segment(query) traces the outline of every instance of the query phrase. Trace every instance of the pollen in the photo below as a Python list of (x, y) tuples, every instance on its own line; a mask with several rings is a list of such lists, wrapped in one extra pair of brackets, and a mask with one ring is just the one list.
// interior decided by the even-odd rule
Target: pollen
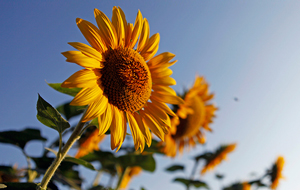
[(104, 89), (104, 95), (106, 95), (110, 104), (112, 104), (122, 111), (133, 113), (141, 109), (149, 99), (151, 93), (152, 85), (151, 75), (148, 67), (142, 56), (136, 51), (132, 49), (119, 47), (121, 48), (107, 50), (103, 55), (105, 62), (103, 61), (104, 67), (101, 71), (102, 77), (99, 79)]

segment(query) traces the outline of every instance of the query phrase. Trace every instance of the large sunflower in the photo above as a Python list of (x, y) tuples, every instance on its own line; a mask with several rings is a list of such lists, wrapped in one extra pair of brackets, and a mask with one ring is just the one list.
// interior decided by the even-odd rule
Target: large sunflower
[(271, 189), (276, 189), (279, 183), (279, 180), (283, 178), (284, 178), (282, 174), (282, 172), (284, 164), (284, 158), (281, 156), (279, 156), (276, 161), (272, 168), (272, 170), (270, 174), (271, 176), (271, 180), (272, 184), (271, 185)]
[(176, 116), (171, 119), (171, 124), (172, 126), (169, 134), (165, 135), (165, 142), (160, 143), (161, 147), (162, 145), (161, 151), (167, 155), (172, 157), (176, 156), (178, 150), (182, 153), (184, 146), (191, 147), (195, 146), (197, 141), (200, 143), (205, 143), (204, 130), (211, 131), (209, 124), (211, 123), (217, 109), (214, 105), (208, 102), (214, 97), (214, 94), (209, 93), (208, 89), (208, 85), (205, 81), (203, 77), (197, 76), (194, 85), (185, 93), (184, 98), (185, 103), (179, 106), (176, 112)]
[(82, 122), (86, 122), (97, 117), (99, 122), (99, 136), (103, 135), (110, 127), (111, 133), (111, 149), (120, 148), (126, 135), (127, 121), (129, 124), (136, 150), (139, 148), (143, 150), (146, 142), (149, 147), (151, 143), (151, 135), (149, 129), (156, 135), (163, 140), (170, 127), (170, 119), (168, 115), (175, 115), (165, 103), (175, 104), (179, 104), (183, 102), (169, 86), (177, 83), (169, 76), (173, 73), (168, 67), (174, 64), (177, 61), (170, 61), (176, 56), (168, 52), (162, 53), (154, 57), (158, 49), (160, 37), (158, 33), (149, 38), (150, 31), (147, 19), (143, 17), (139, 10), (134, 24), (127, 22), (125, 16), (121, 8), (113, 7), (112, 16), (111, 20), (103, 13), (96, 8), (94, 12), (98, 28), (91, 23), (79, 18), (76, 19), (77, 24), (82, 33), (91, 46), (77, 42), (68, 43), (79, 51), (69, 51), (61, 53), (68, 59), (66, 61), (75, 63), (85, 68), (75, 73), (61, 84), (62, 87), (71, 88), (83, 88), (72, 101), (70, 105), (88, 105), (87, 111), (83, 117)]

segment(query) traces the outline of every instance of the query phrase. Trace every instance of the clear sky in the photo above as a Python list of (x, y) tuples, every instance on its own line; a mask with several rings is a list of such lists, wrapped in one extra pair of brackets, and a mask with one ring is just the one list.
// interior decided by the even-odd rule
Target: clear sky
[[(204, 75), (215, 95), (214, 103), (218, 106), (217, 118), (211, 126), (215, 132), (206, 136), (208, 144), (204, 147), (199, 146), (180, 158), (173, 159), (157, 157), (158, 167), (155, 175), (144, 173), (133, 180), (130, 186), (137, 190), (141, 185), (148, 189), (185, 189), (180, 184), (170, 183), (174, 176), (164, 173), (163, 169), (173, 163), (186, 163), (188, 167), (185, 174), (179, 173), (175, 176), (188, 176), (193, 165), (189, 158), (205, 150), (213, 150), (222, 143), (238, 142), (237, 150), (229, 156), (229, 160), (218, 167), (217, 171), (226, 175), (223, 186), (239, 180), (251, 179), (250, 172), (256, 172), (258, 176), (264, 173), (279, 155), (283, 155), (286, 161), (283, 173), (286, 179), (280, 182), (279, 189), (299, 189), (300, 151), (300, 73), (300, 1), (259, 0), (243, 1), (224, 0), (216, 1), (116, 1), (54, 1), (0, 1), (0, 79), (1, 83), (0, 100), (0, 113), (1, 123), (0, 130), (21, 130), (27, 126), (40, 127), (42, 135), (51, 140), (58, 136), (55, 130), (42, 126), (36, 118), (36, 110), (37, 92), (54, 107), (72, 98), (61, 94), (48, 87), (45, 81), (52, 83), (62, 82), (81, 67), (65, 62), (65, 58), (59, 53), (73, 49), (66, 42), (86, 42), (76, 25), (75, 19), (78, 17), (95, 23), (93, 9), (97, 8), (102, 11), (111, 19), (112, 6), (120, 6), (126, 15), (128, 22), (134, 22), (138, 9), (149, 22), (151, 35), (160, 32), (161, 39), (158, 54), (167, 51), (176, 54), (177, 63), (171, 67), (177, 85), (173, 88), (180, 93), (184, 87), (191, 86), (196, 74)], [(18, 162), (19, 167), (26, 166), (26, 161), (16, 147), (0, 144), (0, 152), (6, 152), (0, 156), (0, 164), (12, 164)], [(43, 147), (38, 143), (29, 143), (27, 149), (30, 156), (39, 156)], [(212, 189), (219, 189), (220, 185), (214, 178), (214, 171), (202, 177), (211, 185)], [(236, 96), (240, 101), (233, 101)]]

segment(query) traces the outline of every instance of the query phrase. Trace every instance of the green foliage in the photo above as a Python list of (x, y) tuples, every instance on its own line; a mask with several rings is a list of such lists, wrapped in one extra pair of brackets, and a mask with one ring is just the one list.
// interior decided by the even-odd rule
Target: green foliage
[[(74, 169), (73, 166), (78, 164), (69, 162), (63, 161), (56, 172), (52, 179), (65, 185), (67, 185), (74, 188), (78, 188), (81, 186), (82, 180), (79, 176), (79, 172)], [(44, 174), (44, 173), (51, 164), (53, 162), (54, 158), (44, 156), (42, 157), (32, 157), (31, 159), (35, 162), (37, 169), (37, 170), (40, 174)]]
[(205, 182), (197, 180), (194, 180), (182, 178), (175, 178), (174, 180), (175, 182), (179, 182), (186, 186), (187, 188), (191, 186), (193, 186), (197, 188), (202, 188), (209, 189), (208, 185)]
[(66, 119), (68, 120), (73, 117), (79, 115), (83, 113), (85, 108), (87, 107), (85, 106), (72, 106), (71, 107), (70, 102), (66, 102), (68, 103), (65, 103), (61, 105), (56, 108), (61, 114), (65, 116)]
[(223, 188), (223, 190), (243, 190), (243, 184), (239, 182), (237, 183), (235, 183), (228, 187)]
[(82, 88), (65, 88), (61, 87), (61, 84), (63, 83), (47, 83), (49, 86), (58, 91), (62, 93), (70, 95), (74, 97), (81, 89)]
[(7, 187), (3, 190), (35, 190), (37, 187), (38, 186), (34, 183), (27, 183), (11, 182), (4, 182), (3, 185), (4, 183)]
[(162, 154), (165, 154), (161, 152), (160, 149), (162, 147), (158, 146), (158, 143), (160, 142), (156, 141), (158, 140), (152, 139), (152, 142), (150, 147), (146, 146), (145, 147), (144, 151), (146, 152), (160, 154), (164, 155)]
[(222, 174), (215, 174), (215, 177), (220, 180), (222, 180), (224, 177), (224, 175)]
[(70, 127), (70, 124), (62, 117), (60, 113), (47, 102), (39, 95), (39, 97), (37, 103), (37, 111), (38, 111), (37, 115), (37, 119), (42, 123), (47, 126), (56, 130), (61, 134), (64, 130)]
[(124, 168), (129, 167), (138, 166), (142, 168), (144, 170), (152, 172), (155, 171), (156, 165), (155, 161), (152, 154), (142, 155), (130, 154), (126, 154), (128, 155), (124, 155), (117, 158), (117, 163)]
[(41, 136), (40, 131), (41, 130), (31, 128), (27, 128), (21, 131), (8, 131), (0, 132), (0, 142), (5, 143), (7, 143), (15, 145), (21, 148), (22, 149), (24, 149), (25, 145), (30, 141), (35, 140), (46, 141), (47, 139)]
[(182, 165), (173, 165), (171, 166), (167, 168), (166, 167), (166, 171), (172, 172), (177, 171), (183, 171), (184, 170), (184, 166)]
[(114, 189), (101, 186), (102, 185), (99, 185), (92, 187), (87, 190), (114, 190)]
[(100, 151), (101, 150), (97, 151), (92, 152), (94, 153), (89, 153), (89, 154), (82, 157), (80, 158), (88, 162), (93, 162), (97, 161), (101, 163), (101, 170), (105, 171), (114, 176), (117, 172), (115, 166), (116, 162), (116, 158), (114, 154), (110, 152)]

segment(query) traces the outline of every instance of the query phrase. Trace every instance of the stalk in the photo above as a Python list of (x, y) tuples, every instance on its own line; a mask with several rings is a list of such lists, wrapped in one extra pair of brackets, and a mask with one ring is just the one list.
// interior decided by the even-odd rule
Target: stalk
[(39, 190), (46, 190), (49, 182), (53, 176), (55, 172), (67, 154), (67, 153), (72, 146), (80, 137), (82, 130), (84, 126), (85, 122), (81, 122), (81, 120), (80, 120), (70, 137), (62, 149), (58, 152), (57, 156), (54, 161), (51, 165), (47, 170), (38, 189)]

